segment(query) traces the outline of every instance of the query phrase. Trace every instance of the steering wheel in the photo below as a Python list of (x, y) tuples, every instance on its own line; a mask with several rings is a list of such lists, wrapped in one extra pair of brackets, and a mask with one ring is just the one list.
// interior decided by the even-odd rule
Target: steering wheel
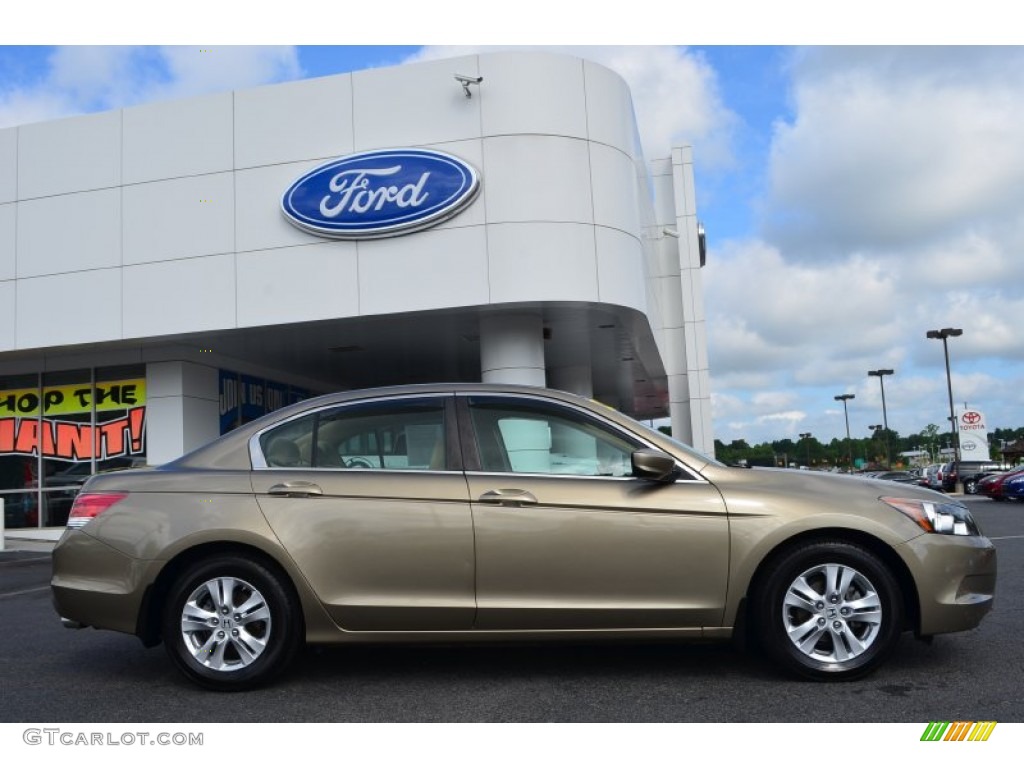
[(364, 458), (357, 457), (348, 460), (345, 464), (346, 468), (364, 468), (368, 469), (372, 468), (372, 464)]

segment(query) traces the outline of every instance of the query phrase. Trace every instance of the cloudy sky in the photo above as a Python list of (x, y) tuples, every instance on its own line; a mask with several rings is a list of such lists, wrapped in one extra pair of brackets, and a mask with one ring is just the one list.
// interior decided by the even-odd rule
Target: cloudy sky
[[(955, 401), (984, 411), (990, 428), (1024, 426), (1024, 146), (1024, 48), (983, 46), (817, 47), (611, 45), (563, 49), (614, 68), (630, 83), (647, 157), (664, 156), (673, 144), (692, 144), (696, 158), (698, 211), (708, 233), (709, 255), (704, 275), (716, 438), (757, 442), (810, 432), (823, 441), (846, 434), (842, 408), (833, 396), (849, 392), (851, 434), (863, 437), (882, 418), (879, 379), (867, 376), (868, 369), (894, 368), (885, 385), (889, 425), (905, 435), (944, 421), (949, 412), (942, 344), (924, 337), (928, 329), (956, 326), (965, 333), (950, 343)], [(146, 102), (481, 50), (477, 47), (79, 46), (65, 47), (0, 47), (0, 127)]]

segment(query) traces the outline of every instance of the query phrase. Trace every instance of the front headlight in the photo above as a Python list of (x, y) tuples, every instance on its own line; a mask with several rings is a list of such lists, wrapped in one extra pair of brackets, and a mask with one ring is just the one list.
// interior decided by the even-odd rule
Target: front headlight
[(943, 534), (973, 536), (980, 535), (980, 531), (970, 512), (965, 506), (952, 502), (937, 502), (929, 500), (888, 497), (881, 497), (881, 501), (896, 509), (907, 516), (926, 532)]

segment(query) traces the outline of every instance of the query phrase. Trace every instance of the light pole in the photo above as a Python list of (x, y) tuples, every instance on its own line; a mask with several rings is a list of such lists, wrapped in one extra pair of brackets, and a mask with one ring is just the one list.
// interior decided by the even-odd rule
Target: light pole
[[(954, 408), (948, 347), (948, 337), (961, 337), (963, 330), (956, 328), (944, 328), (940, 330), (929, 330), (925, 333), (928, 339), (942, 339), (944, 351), (950, 414), (949, 418), (952, 436), (952, 442), (954, 461), (959, 463), (960, 457), (959, 439)], [(963, 490), (958, 471), (955, 491), (960, 494)]]
[(894, 369), (880, 369), (867, 372), (869, 376), (877, 376), (880, 380), (883, 415), (883, 427), (885, 431), (884, 439), (886, 463), (888, 469), (891, 469), (891, 460), (888, 431), (886, 405), (884, 387), (884, 376), (894, 374)]
[(800, 438), (805, 441), (806, 454), (807, 462), (807, 466), (809, 469), (811, 465), (810, 454), (810, 448), (809, 439), (812, 435), (812, 433), (800, 433)]
[(847, 401), (856, 397), (852, 394), (835, 395), (834, 400), (843, 402), (845, 420), (846, 424), (847, 439), (848, 467), (852, 473), (852, 460), (851, 443), (849, 423), (847, 404)]

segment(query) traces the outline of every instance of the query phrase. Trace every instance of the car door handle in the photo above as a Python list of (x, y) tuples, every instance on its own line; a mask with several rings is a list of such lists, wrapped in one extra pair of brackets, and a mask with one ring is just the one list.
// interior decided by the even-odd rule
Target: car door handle
[(320, 486), (310, 482), (298, 481), (287, 481), (271, 486), (268, 490), (268, 494), (278, 496), (302, 497), (303, 496), (322, 496), (323, 492)]
[(478, 499), (481, 502), (498, 504), (508, 506), (512, 506), (533, 505), (538, 503), (537, 498), (531, 493), (527, 491), (518, 489), (495, 489), (484, 492)]

